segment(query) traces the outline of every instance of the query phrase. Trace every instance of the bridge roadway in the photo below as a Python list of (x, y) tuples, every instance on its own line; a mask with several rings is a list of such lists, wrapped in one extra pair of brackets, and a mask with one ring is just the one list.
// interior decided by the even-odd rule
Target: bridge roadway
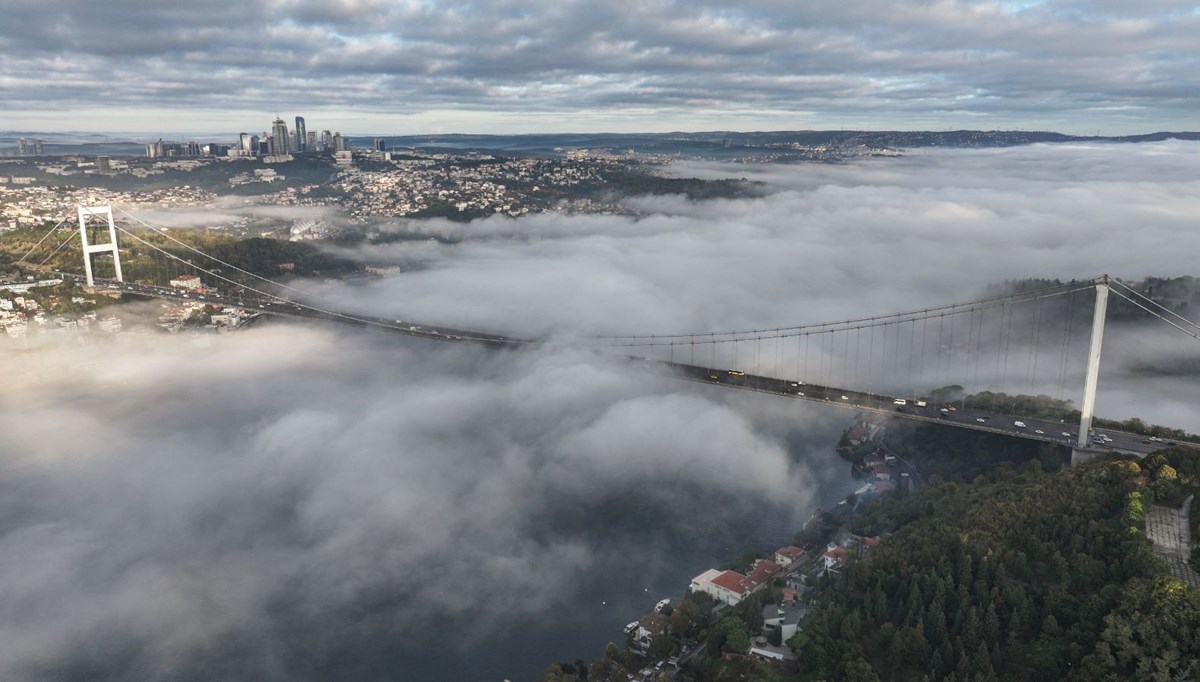
[[(236, 295), (220, 295), (210, 292), (200, 293), (172, 287), (163, 287), (96, 278), (94, 289), (115, 291), (179, 302), (197, 302), (210, 305), (239, 308), (275, 316), (321, 320), (355, 327), (376, 329), (414, 337), (443, 341), (466, 342), (496, 347), (520, 347), (541, 342), (446, 327), (325, 310), (304, 302)], [(70, 273), (55, 272), (60, 276), (73, 279), (81, 286), (86, 286), (84, 277)]]
[[(866, 411), (908, 420), (934, 423), (1039, 441), (1073, 448), (1078, 434), (1078, 426), (1060, 421), (1009, 415), (961, 407), (959, 403), (936, 404), (929, 400), (926, 407), (917, 407), (913, 398), (906, 398), (906, 405), (895, 404), (898, 397), (806, 383), (802, 381), (750, 375), (731, 374), (728, 370), (713, 370), (703, 367), (660, 361), (654, 361), (671, 368), (676, 375), (688, 380), (744, 390), (766, 393), (859, 411)], [(1168, 444), (1164, 441), (1154, 442), (1139, 434), (1112, 429), (1093, 428), (1091, 434), (1108, 436), (1112, 442), (1092, 446), (1097, 450), (1143, 455), (1158, 450)], [(1016, 426), (1018, 421), (1026, 426)]]
[[(678, 378), (730, 388), (771, 394), (810, 402), (887, 415), (892, 417), (945, 425), (1022, 438), (1070, 447), (1075, 443), (1079, 427), (1058, 421), (1008, 415), (927, 401), (927, 407), (917, 407), (914, 400), (908, 398), (906, 406), (897, 405), (895, 396), (825, 386), (793, 380), (747, 374), (738, 370), (716, 369), (682, 363), (628, 356), (630, 362), (650, 363)], [(438, 341), (480, 344), (495, 348), (515, 348), (547, 344), (544, 340), (522, 339), (448, 327), (327, 311), (302, 302), (193, 292), (181, 289), (97, 279), (95, 289), (104, 289), (180, 302), (193, 301), (211, 305), (235, 307), (281, 317), (312, 319)], [(1143, 455), (1164, 447), (1166, 443), (1150, 441), (1140, 434), (1110, 429), (1092, 429), (1093, 435), (1105, 435), (1112, 440), (1094, 448)], [(84, 283), (79, 275), (59, 271), (58, 275)]]

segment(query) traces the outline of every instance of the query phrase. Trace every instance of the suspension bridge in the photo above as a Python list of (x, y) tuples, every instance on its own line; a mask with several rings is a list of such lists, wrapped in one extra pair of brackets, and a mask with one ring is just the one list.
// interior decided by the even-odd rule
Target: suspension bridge
[[(118, 208), (129, 227), (116, 223), (112, 207), (77, 207), (78, 230), (61, 220), (18, 262), (44, 269), (55, 254), (78, 239), (84, 272), (54, 271), (87, 287), (167, 300), (246, 309), (268, 315), (316, 320), (445, 342), (481, 344), (493, 348), (572, 346), (650, 363), (676, 377), (731, 389), (759, 392), (902, 418), (1024, 438), (1071, 448), (1076, 462), (1106, 451), (1147, 454), (1169, 441), (1123, 430), (1092, 428), (1110, 294), (1129, 311), (1200, 342), (1200, 326), (1138, 290), (1108, 275), (1000, 293), (983, 299), (888, 314), (761, 329), (653, 334), (625, 334), (534, 338), (347, 312), (301, 289), (268, 278), (211, 255)], [(118, 243), (132, 242), (202, 278), (201, 290), (187, 290), (155, 283), (124, 281)], [(1078, 422), (1067, 420), (1066, 397), (1083, 377)], [(32, 258), (53, 234), (69, 233), (40, 263)], [(93, 258), (104, 255), (107, 278), (95, 276)]]

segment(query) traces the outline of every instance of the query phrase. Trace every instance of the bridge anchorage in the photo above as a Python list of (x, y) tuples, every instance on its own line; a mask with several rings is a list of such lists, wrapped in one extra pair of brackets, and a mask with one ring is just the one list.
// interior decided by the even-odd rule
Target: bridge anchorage
[[(344, 312), (304, 290), (267, 278), (210, 255), (121, 209), (116, 210), (140, 229), (141, 234), (116, 222), (111, 206), (77, 207), (84, 275), (62, 272), (61, 276), (85, 281), (87, 285), (168, 300), (187, 298), (190, 293), (175, 287), (124, 281), (118, 239), (136, 242), (140, 251), (169, 262), (173, 272), (193, 273), (202, 280), (205, 290), (190, 295), (209, 304), (245, 308), (264, 314), (319, 320), (438, 341), (480, 344), (495, 348), (568, 345), (625, 358), (652, 361), (677, 377), (717, 386), (760, 392), (903, 418), (1030, 439), (1072, 449), (1074, 462), (1112, 450), (1141, 454), (1161, 447), (1161, 441), (1148, 441), (1141, 435), (1115, 429), (1093, 430), (1102, 349), (1110, 295), (1200, 342), (1200, 326), (1117, 279), (1104, 276), (1013, 291), (977, 300), (882, 315), (764, 329), (657, 334), (577, 336), (567, 340), (528, 338), (413, 321)], [(1077, 432), (1057, 417), (1067, 414), (1067, 382), (1077, 369), (1084, 377)], [(1092, 314), (1085, 364), (1072, 349), (1091, 302)], [(94, 277), (92, 255), (112, 253), (115, 278)], [(107, 243), (89, 243), (89, 228), (108, 230)], [(957, 387), (960, 397), (938, 395), (931, 386)], [(1053, 402), (1053, 419), (1036, 402), (1044, 398)], [(58, 223), (20, 262), (24, 262), (63, 222)], [(976, 389), (969, 400), (962, 384)], [(42, 264), (74, 238), (72, 234)], [(1057, 399), (1048, 396), (1056, 382)]]

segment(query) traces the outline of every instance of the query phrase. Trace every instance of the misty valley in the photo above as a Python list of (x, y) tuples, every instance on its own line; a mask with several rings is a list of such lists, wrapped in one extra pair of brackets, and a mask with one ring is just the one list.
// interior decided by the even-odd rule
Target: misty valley
[(520, 680), (1175, 680), (1200, 678), (1200, 437), (1196, 188), (1200, 159), (1194, 138), (1095, 140), (1073, 136), (839, 133), (645, 137), (379, 138), (378, 149), (304, 154), (276, 161), (124, 157), (107, 146), (103, 173), (86, 147), (43, 158), (0, 159), (0, 341), (3, 530), (0, 534), (0, 677), (5, 679)]

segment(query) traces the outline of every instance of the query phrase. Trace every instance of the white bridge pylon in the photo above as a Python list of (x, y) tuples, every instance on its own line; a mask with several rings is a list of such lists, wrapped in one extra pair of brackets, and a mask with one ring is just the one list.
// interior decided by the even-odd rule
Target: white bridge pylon
[[(92, 265), (92, 254), (99, 253), (111, 253), (114, 261), (115, 279), (119, 281), (123, 281), (122, 271), (120, 261), (116, 229), (111, 207), (107, 206), (87, 207), (78, 205), (78, 217), (87, 285), (94, 286), (94, 281)], [(104, 244), (89, 245), (87, 234), (87, 221), (90, 216), (106, 216), (109, 235), (109, 242)]]

